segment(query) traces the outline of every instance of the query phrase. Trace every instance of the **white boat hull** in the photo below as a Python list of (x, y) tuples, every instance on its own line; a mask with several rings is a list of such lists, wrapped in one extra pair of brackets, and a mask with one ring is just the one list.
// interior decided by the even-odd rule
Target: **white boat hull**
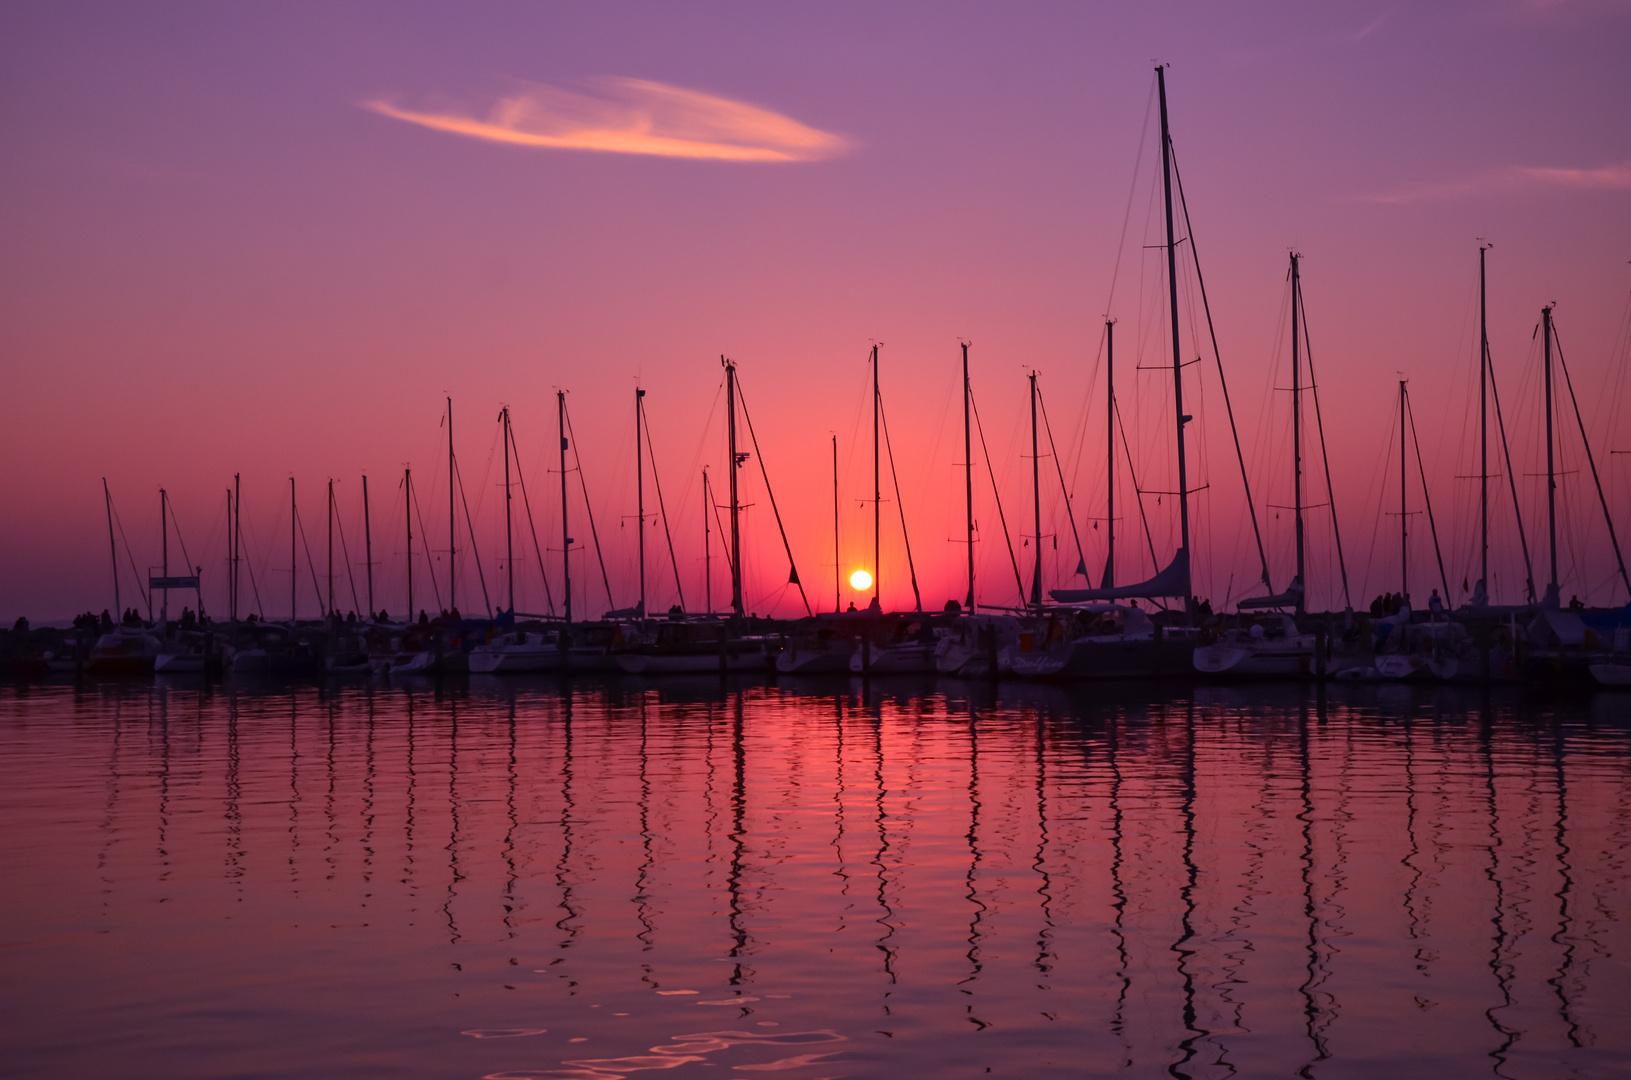
[(468, 665), (470, 673), (489, 674), (509, 674), (554, 671), (561, 667), (561, 654), (558, 648), (552, 646), (524, 647), (478, 647), (469, 654)]
[(1621, 687), (1631, 687), (1631, 663), (1594, 663), (1588, 667), (1596, 682), (1606, 686)]
[[(870, 675), (911, 674), (937, 674), (933, 644), (909, 644), (892, 646), (872, 647), (870, 658)], [(863, 645), (852, 653), (847, 664), (852, 674), (868, 673), (868, 659)]]

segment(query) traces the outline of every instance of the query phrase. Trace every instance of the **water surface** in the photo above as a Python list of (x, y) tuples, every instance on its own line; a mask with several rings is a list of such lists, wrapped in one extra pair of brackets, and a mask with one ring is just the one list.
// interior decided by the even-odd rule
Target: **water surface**
[(0, 689), (1, 969), (6, 1006), (0, 1073), (9, 1076), (576, 1078), (777, 1074), (789, 1077), (1611, 1076), (1631, 1072), (1631, 912), (1631, 694), (1550, 703), (1511, 695), (1388, 688), (988, 688), (959, 683), (736, 685), (715, 680), (561, 684), (474, 679), (456, 688), (211, 688), (189, 683)]

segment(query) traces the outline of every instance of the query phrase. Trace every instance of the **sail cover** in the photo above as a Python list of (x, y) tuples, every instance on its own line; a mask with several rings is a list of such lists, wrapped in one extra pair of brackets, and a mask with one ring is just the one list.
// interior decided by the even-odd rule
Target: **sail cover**
[(1188, 598), (1191, 594), (1190, 571), (1187, 549), (1179, 548), (1169, 565), (1147, 581), (1131, 585), (1091, 589), (1050, 589), (1050, 595), (1055, 601), (1067, 603), (1101, 600), (1170, 597)]
[(1238, 610), (1253, 610), (1289, 607), (1301, 607), (1305, 590), (1299, 580), (1293, 580), (1284, 593), (1244, 599), (1237, 604)]

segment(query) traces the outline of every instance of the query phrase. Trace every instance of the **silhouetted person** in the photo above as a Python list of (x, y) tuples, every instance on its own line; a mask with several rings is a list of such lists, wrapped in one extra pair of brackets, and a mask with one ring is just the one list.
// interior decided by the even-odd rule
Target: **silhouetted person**
[(1443, 613), (1443, 603), (1437, 589), (1433, 588), (1428, 603), (1429, 611), (1435, 614)]
[(18, 633), (27, 633), (29, 630), (29, 622), (26, 617), (19, 616), (13, 627), (13, 632)]
[(853, 613), (857, 611), (857, 610), (852, 600), (848, 605), (847, 612), (849, 613)]

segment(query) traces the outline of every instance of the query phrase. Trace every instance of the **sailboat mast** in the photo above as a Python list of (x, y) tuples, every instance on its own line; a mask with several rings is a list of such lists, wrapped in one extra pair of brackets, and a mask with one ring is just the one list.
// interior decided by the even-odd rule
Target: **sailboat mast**
[(1487, 598), (1488, 590), (1488, 557), (1489, 541), (1488, 492), (1487, 383), (1489, 363), (1489, 351), (1487, 329), (1487, 307), (1485, 255), (1489, 245), (1481, 244), (1479, 248), (1480, 378), (1479, 428), (1480, 434), (1480, 581)]
[(447, 401), (449, 487), (449, 612), (456, 610), (456, 602), (454, 593), (456, 580), (455, 497), (455, 466), (453, 435), (453, 415), (450, 395)]
[(1114, 587), (1114, 543), (1115, 539), (1114, 466), (1115, 425), (1116, 409), (1114, 393), (1114, 377), (1113, 320), (1106, 318), (1107, 362), (1107, 455), (1106, 459), (1107, 475), (1107, 502), (1106, 506), (1107, 552), (1104, 574), (1101, 583), (1102, 588)]
[[(1183, 412), (1182, 364), (1176, 274), (1176, 244), (1173, 213), (1171, 143), (1167, 101), (1163, 66), (1157, 65), (1162, 143), (1163, 177), (1169, 293), (1170, 332), (1172, 345), (1179, 505), (1180, 509), (1180, 546), (1187, 564), (1190, 541), (1189, 509), (1187, 499), (1187, 470), (1185, 450), (1185, 425), (1191, 418)], [(1185, 605), (1187, 611), (1191, 609), (1193, 600), (1186, 586)]]
[(115, 601), (114, 607), (118, 614), (118, 618), (122, 621), (124, 616), (120, 590), (117, 557), (117, 549), (110, 492), (105, 476), (103, 480), (106, 513), (109, 533), (111, 566), (113, 573), (113, 585)]
[(841, 561), (839, 541), (839, 493), (838, 452), (836, 435), (831, 436), (832, 448), (834, 525), (835, 613), (842, 611)]
[(233, 496), (232, 490), (229, 486), (226, 490), (226, 521), (228, 545), (228, 597), (229, 619), (236, 621), (236, 610), (234, 550), (235, 536), (234, 537)]
[[(964, 429), (965, 439), (965, 496), (966, 518), (967, 578), (966, 610), (972, 614), (975, 609), (974, 520), (972, 497), (971, 400), (971, 387), (968, 362), (969, 342), (961, 342), (962, 360)], [(834, 443), (835, 465), (836, 471), (836, 437)]]
[(713, 511), (713, 507), (707, 467), (703, 468), (704, 524), (705, 602), (705, 614), (712, 615), (711, 575), (711, 531), (710, 516)]
[(1406, 467), (1405, 406), (1406, 380), (1400, 379), (1399, 385), (1400, 491), (1401, 557), (1401, 597), (1408, 601), (1408, 539), (1406, 501)]
[(874, 476), (874, 548), (873, 571), (874, 599), (881, 604), (881, 480), (879, 442), (881, 403), (878, 363), (879, 359), (879, 346), (874, 343), (871, 355), (873, 380)]
[(1029, 375), (1033, 476), (1033, 534), (1036, 541), (1033, 577), (1031, 591), (1031, 604), (1038, 607), (1041, 602), (1042, 564), (1040, 491), (1039, 478), (1039, 453), (1037, 419), (1037, 393), (1036, 382), (1037, 374), (1034, 369)]
[(512, 495), (510, 473), (510, 421), (508, 407), (504, 405), (501, 416), (503, 429), (502, 434), (504, 446), (505, 495), (506, 547), (506, 560), (508, 607), (513, 618), (515, 610), (513, 562)]
[(365, 562), (369, 616), (371, 620), (376, 612), (373, 585), (373, 563), (371, 551), (371, 521), (367, 475), (362, 474), (362, 492), (364, 508), (365, 542)]
[(646, 392), (640, 388), (635, 389), (635, 437), (637, 484), (637, 523), (639, 527), (637, 531), (638, 541), (639, 609), (642, 616), (646, 614), (646, 576), (643, 498), (643, 459), (641, 441), (641, 435), (643, 419), (643, 399)]
[(296, 550), (297, 523), (295, 478), (291, 475), (290, 480), (291, 502), (291, 626), (297, 621), (297, 594), (298, 566)]
[(568, 445), (565, 422), (564, 390), (558, 390), (558, 424), (560, 444), (561, 503), (562, 509), (564, 612), (565, 625), (569, 628), (571, 623), (570, 549), (571, 545), (571, 538), (568, 531), (568, 506), (566, 456)]
[(1556, 489), (1553, 419), (1552, 344), (1552, 307), (1548, 305), (1542, 308), (1544, 340), (1544, 388), (1546, 423), (1547, 498), (1549, 536), (1549, 561), (1550, 577), (1545, 600), (1549, 606), (1556, 606), (1559, 599), (1555, 502)]
[(1297, 594), (1296, 609), (1299, 614), (1304, 610), (1305, 570), (1305, 540), (1303, 515), (1301, 399), (1300, 308), (1300, 256), (1294, 252), (1290, 254), (1292, 354), (1292, 387), (1295, 545)]
[(727, 389), (729, 475), (730, 559), (732, 588), (731, 601), (732, 610), (738, 618), (745, 613), (742, 591), (738, 481), (738, 472), (740, 457), (737, 450), (736, 427), (736, 397), (735, 364), (721, 356), (726, 371)]
[(407, 543), (407, 623), (413, 623), (413, 577), (412, 534), (413, 500), (411, 481), (411, 468), (405, 468), (404, 475), (406, 532)]
[[(169, 575), (168, 568), (168, 524), (167, 493), (165, 489), (160, 488), (161, 504), (162, 564), (161, 572), (167, 583)], [(167, 607), (168, 603), (168, 589), (167, 584), (163, 591), (161, 602), (161, 627), (167, 631), (168, 627)]]
[(328, 506), (327, 535), (327, 607), (326, 616), (332, 617), (335, 610), (333, 593), (334, 589), (333, 556), (334, 521), (334, 503), (333, 482), (331, 477), (328, 482), (327, 497)]
[(233, 497), (232, 588), (232, 618), (235, 623), (237, 619), (237, 606), (241, 589), (240, 569), (241, 565), (241, 474), (235, 473)]

